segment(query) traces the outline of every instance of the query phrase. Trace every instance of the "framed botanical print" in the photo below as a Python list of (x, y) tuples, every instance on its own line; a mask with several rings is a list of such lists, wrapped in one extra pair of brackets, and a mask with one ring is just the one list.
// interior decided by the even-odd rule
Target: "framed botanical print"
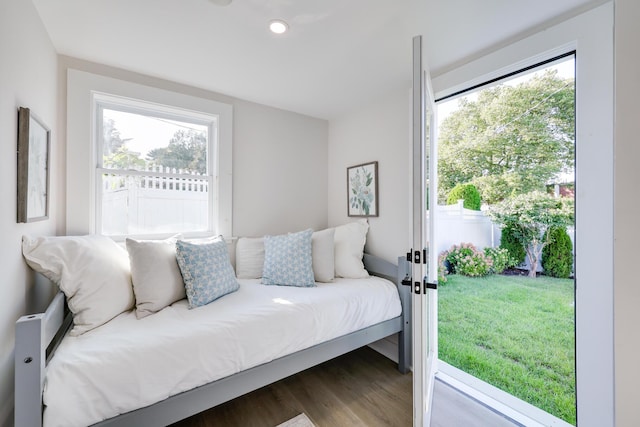
[(352, 166), (347, 168), (348, 217), (378, 217), (378, 161)]

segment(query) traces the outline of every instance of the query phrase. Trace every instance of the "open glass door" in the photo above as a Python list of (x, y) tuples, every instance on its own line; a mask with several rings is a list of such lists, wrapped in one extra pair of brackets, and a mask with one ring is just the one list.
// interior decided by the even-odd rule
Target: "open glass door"
[(428, 249), (437, 247), (433, 244), (435, 216), (435, 208), (426, 216), (429, 206), (436, 206), (437, 186), (434, 128), (431, 124), (435, 109), (430, 81), (423, 64), (422, 37), (417, 35), (413, 40), (413, 125), (412, 141), (413, 189), (412, 196), (413, 212), (413, 249), (410, 254), (412, 263), (413, 299), (413, 385), (414, 407), (414, 426), (430, 426), (432, 401), (437, 359), (437, 251)]

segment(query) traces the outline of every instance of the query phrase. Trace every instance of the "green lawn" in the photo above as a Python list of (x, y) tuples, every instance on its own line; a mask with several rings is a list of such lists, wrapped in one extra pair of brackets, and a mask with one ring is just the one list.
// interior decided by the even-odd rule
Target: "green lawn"
[(572, 424), (576, 424), (575, 395), (574, 284), (573, 280), (549, 278), (544, 276), (533, 279), (527, 277), (493, 275), (482, 278), (473, 278), (451, 274), (446, 282), (439, 287), (438, 295), (439, 301), (439, 358), (452, 365)]

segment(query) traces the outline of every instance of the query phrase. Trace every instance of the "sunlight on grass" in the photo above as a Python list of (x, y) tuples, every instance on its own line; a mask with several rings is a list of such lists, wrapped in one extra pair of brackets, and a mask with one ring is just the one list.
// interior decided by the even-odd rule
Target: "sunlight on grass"
[(447, 283), (439, 286), (439, 358), (444, 361), (572, 424), (576, 425), (575, 391), (574, 280), (552, 278), (543, 276), (535, 279), (526, 277), (493, 275), (482, 278), (473, 278), (452, 274)]

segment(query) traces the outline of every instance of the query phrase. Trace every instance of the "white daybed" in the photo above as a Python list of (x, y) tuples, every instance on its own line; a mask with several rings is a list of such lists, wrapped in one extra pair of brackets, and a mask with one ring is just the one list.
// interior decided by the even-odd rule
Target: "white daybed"
[(399, 371), (407, 373), (410, 363), (410, 288), (401, 284), (411, 270), (404, 256), (398, 259), (398, 266), (365, 253), (363, 263), (371, 275), (387, 278), (341, 279), (309, 289), (261, 285), (255, 280), (240, 280), (240, 290), (198, 310), (187, 310), (186, 301), (179, 301), (152, 316), (137, 320), (131, 312), (122, 314), (100, 327), (77, 337), (69, 337), (67, 331), (73, 322), (62, 292), (57, 295), (44, 313), (21, 317), (16, 325), (15, 370), (15, 424), (20, 427), (82, 424), (144, 426), (167, 425), (360, 347), (399, 332)]

